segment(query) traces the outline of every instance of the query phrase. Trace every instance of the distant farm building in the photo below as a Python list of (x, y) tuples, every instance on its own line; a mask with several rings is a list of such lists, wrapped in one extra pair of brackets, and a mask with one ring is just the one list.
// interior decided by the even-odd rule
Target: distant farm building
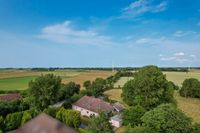
[(20, 100), (22, 98), (20, 94), (18, 93), (12, 93), (10, 94), (0, 94), (0, 101), (7, 101), (16, 100)]
[(68, 127), (61, 123), (57, 120), (45, 114), (41, 114), (39, 115), (35, 118), (26, 123), (25, 125), (16, 130), (9, 132), (12, 133), (78, 133), (75, 130), (69, 127)]
[(113, 106), (115, 110), (116, 111), (120, 113), (121, 112), (124, 110), (124, 106), (118, 102), (117, 102), (113, 104)]
[(111, 104), (104, 101), (98, 98), (91, 97), (87, 96), (84, 96), (72, 105), (72, 109), (79, 111), (80, 111), (82, 116), (89, 116), (87, 117), (94, 116), (98, 116), (100, 112), (110, 113), (111, 112), (114, 110), (113, 106), (111, 106)]

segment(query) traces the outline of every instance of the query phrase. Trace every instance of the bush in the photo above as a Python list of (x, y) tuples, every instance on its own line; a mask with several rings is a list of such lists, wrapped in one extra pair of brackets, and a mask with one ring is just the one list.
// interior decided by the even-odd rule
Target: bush
[(5, 126), (5, 131), (9, 131), (17, 128), (21, 125), (21, 122), (23, 114), (22, 112), (15, 112), (17, 113), (12, 113), (7, 115), (4, 122)]
[(15, 112), (21, 111), (21, 107), (20, 106), (21, 100), (15, 100), (13, 101), (0, 101), (0, 116), (1, 116), (5, 117), (7, 114)]
[(189, 78), (191, 79), (185, 79), (183, 83), (180, 91), (180, 95), (185, 97), (189, 97), (200, 98), (200, 81), (194, 78)]
[(81, 121), (80, 112), (72, 110), (67, 110), (63, 108), (62, 108), (57, 112), (56, 117), (56, 118), (67, 125), (71, 127), (78, 128), (79, 124), (80, 126)]
[(47, 108), (43, 110), (43, 112), (53, 117), (54, 118), (56, 118), (56, 114), (59, 109), (57, 108)]
[(27, 122), (32, 119), (32, 118), (31, 114), (25, 111), (23, 114), (21, 122), (21, 125), (23, 125)]

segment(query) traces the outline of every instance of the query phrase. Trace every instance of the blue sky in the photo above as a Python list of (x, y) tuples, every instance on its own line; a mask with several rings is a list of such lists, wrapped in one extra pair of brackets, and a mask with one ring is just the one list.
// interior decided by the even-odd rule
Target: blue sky
[(200, 66), (200, 2), (199, 0), (109, 0), (58, 0), (0, 0), (0, 67), (102, 67), (119, 66), (132, 66), (157, 65), (162, 67), (177, 66)]

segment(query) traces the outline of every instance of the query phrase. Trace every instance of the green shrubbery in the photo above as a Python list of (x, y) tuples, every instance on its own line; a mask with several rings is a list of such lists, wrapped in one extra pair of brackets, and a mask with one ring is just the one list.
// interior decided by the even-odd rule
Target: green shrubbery
[(184, 97), (187, 97), (200, 98), (200, 81), (196, 79), (192, 78), (188, 79), (185, 79), (183, 83), (180, 91), (180, 95)]
[(56, 117), (56, 118), (67, 125), (71, 127), (78, 128), (81, 122), (80, 113), (79, 111), (71, 110), (67, 110), (63, 108), (62, 108), (57, 112)]

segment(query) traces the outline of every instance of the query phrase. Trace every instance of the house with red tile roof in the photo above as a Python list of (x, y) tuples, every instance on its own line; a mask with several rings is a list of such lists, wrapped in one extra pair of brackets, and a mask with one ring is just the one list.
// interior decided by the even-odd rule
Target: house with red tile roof
[(79, 111), (80, 111), (82, 116), (87, 116), (89, 117), (95, 115), (93, 116), (98, 116), (100, 112), (110, 113), (111, 112), (114, 110), (113, 106), (109, 103), (106, 102), (101, 99), (93, 97), (85, 96), (84, 96), (76, 102), (72, 104), (72, 109)]
[(66, 126), (57, 120), (43, 113), (39, 115), (35, 118), (31, 120), (24, 125), (18, 129), (10, 132), (11, 133), (78, 133), (73, 129), (71, 128)]
[(0, 101), (7, 101), (16, 100), (20, 100), (22, 98), (20, 94), (18, 93), (11, 93), (9, 94), (0, 94)]

